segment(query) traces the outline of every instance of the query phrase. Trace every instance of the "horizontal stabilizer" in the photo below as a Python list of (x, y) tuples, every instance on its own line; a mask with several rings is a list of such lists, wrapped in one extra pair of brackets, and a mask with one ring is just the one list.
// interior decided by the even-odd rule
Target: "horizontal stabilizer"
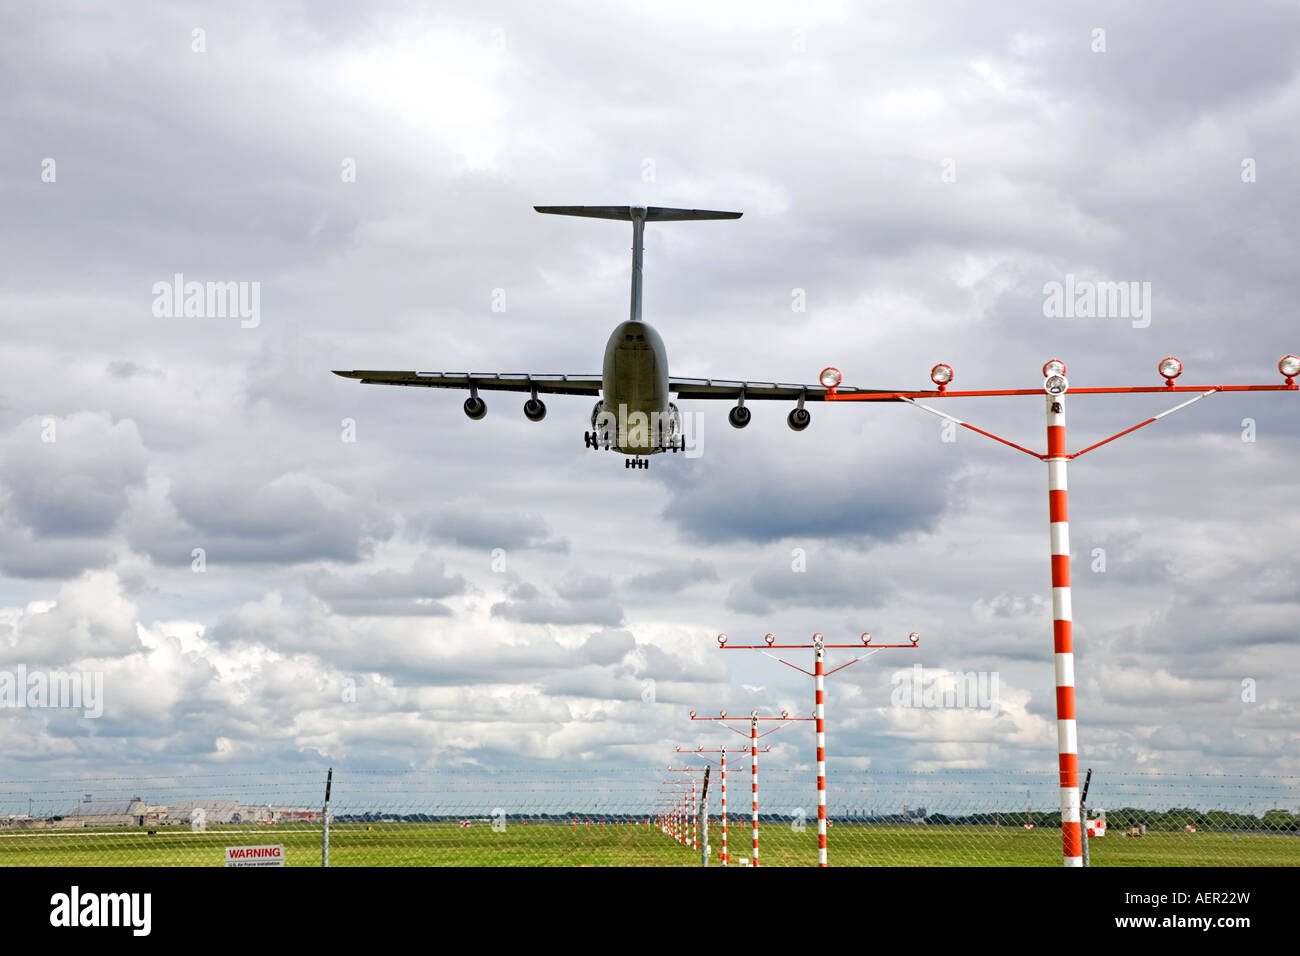
[(599, 206), (534, 206), (535, 210), (541, 213), (627, 221), (632, 221), (636, 212), (645, 222), (658, 221), (676, 221), (738, 219), (743, 215), (739, 212), (735, 212), (665, 207)]

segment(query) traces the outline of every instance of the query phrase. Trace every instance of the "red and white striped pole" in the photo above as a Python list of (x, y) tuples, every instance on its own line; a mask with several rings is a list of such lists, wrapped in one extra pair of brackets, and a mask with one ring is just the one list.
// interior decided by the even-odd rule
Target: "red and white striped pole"
[[(938, 391), (836, 394), (841, 372), (833, 367), (823, 370), (827, 401), (902, 401), (1048, 463), (1057, 720), (1063, 852), (1065, 866), (1083, 866), (1080, 810), (1069, 568), (1067, 462), (1157, 421), (1208, 396), (1222, 392), (1297, 391), (1296, 377), (1300, 374), (1300, 357), (1286, 354), (1276, 366), (1284, 378), (1283, 385), (1176, 386), (1175, 381), (1183, 372), (1182, 362), (1171, 356), (1162, 360), (1156, 368), (1165, 381), (1163, 386), (1097, 387), (1069, 389), (1064, 362), (1053, 358), (1042, 367), (1047, 395), (1048, 450), (1045, 456), (920, 402), (916, 398), (945, 396), (949, 398), (1034, 395), (1037, 389), (1006, 389), (950, 391), (946, 388), (953, 376), (952, 367), (941, 363), (931, 369), (931, 379), (938, 387)], [(1067, 389), (1075, 394), (1200, 393), (1195, 397), (1074, 453), (1066, 452), (1064, 398)]]
[(815, 637), (815, 713), (818, 813), (818, 867), (827, 867), (826, 771), (825, 757), (824, 712), (824, 643), (820, 634)]
[[(704, 760), (712, 762), (711, 758), (703, 755), (710, 753), (720, 753), (720, 761), (722, 832), (722, 844), (720, 854), (721, 865), (726, 866), (730, 863), (728, 840), (729, 836), (729, 822), (727, 818), (726, 789), (727, 765), (726, 756), (728, 751), (726, 747), (706, 750), (702, 744), (693, 750), (677, 747), (677, 753), (691, 753), (701, 756)], [(710, 845), (708, 838), (712, 821), (706, 812), (703, 824), (706, 847)], [(745, 736), (741, 731), (728, 727), (732, 731)], [(694, 711), (692, 711), (692, 720), (697, 719)], [(725, 719), (725, 710), (722, 717), (716, 719)]]
[(1056, 705), (1062, 833), (1064, 865), (1069, 867), (1083, 866), (1078, 769), (1078, 749), (1075, 702), (1068, 512), (1067, 464), (1069, 459), (1066, 449), (1064, 393), (1047, 396), (1047, 453), (1045, 457), (1048, 470), (1052, 598), (1056, 689)]
[(722, 833), (720, 862), (723, 867), (727, 866), (729, 862), (727, 844), (728, 825), (727, 820), (726, 785), (726, 751), (723, 747), (721, 754), (721, 799)]
[[(812, 718), (792, 718), (783, 710), (780, 718), (755, 718), (760, 719), (779, 719), (783, 721), (815, 721), (817, 757), (818, 833), (818, 866), (827, 867), (827, 829), (826, 792), (824, 679), (863, 659), (858, 656), (826, 673), (824, 666), (824, 651), (827, 646), (841, 648), (862, 646), (873, 653), (877, 650), (887, 648), (917, 647), (920, 635), (916, 632), (910, 633), (908, 644), (872, 644), (872, 634), (865, 632), (861, 635), (861, 645), (836, 644), (826, 645), (823, 633), (814, 633), (812, 644), (777, 644), (775, 633), (764, 634), (764, 644), (740, 645), (729, 644), (727, 634), (718, 634), (717, 639), (720, 648), (734, 650), (738, 649), (759, 650), (797, 648), (814, 648), (814, 671), (809, 671), (781, 658), (774, 659), (815, 680), (815, 709)], [(757, 817), (755, 808), (755, 844), (757, 841)], [(757, 787), (755, 766), (755, 792)], [(724, 711), (720, 719), (726, 719)]]
[(759, 822), (758, 799), (758, 761), (757, 738), (758, 718), (756, 711), (751, 714), (751, 768), (752, 790), (752, 866), (759, 867)]

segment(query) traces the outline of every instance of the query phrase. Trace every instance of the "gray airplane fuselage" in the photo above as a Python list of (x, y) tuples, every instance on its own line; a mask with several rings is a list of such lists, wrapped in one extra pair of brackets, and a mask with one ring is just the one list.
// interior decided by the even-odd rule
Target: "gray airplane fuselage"
[(624, 454), (644, 455), (662, 451), (660, 433), (667, 437), (674, 431), (675, 419), (670, 410), (669, 374), (666, 350), (662, 339), (655, 329), (646, 322), (628, 320), (616, 327), (607, 342), (602, 371), (603, 410), (610, 425), (615, 448)]

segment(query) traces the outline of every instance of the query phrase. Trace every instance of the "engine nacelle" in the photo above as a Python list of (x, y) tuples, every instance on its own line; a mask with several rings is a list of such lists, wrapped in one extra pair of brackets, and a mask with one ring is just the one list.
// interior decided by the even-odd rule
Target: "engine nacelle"
[(749, 409), (742, 405), (737, 405), (728, 412), (728, 421), (733, 427), (738, 429), (746, 427), (750, 423), (751, 415)]
[(472, 396), (464, 401), (463, 407), (465, 414), (472, 420), (480, 420), (485, 417), (487, 410), (485, 401), (478, 397)]
[(795, 408), (787, 415), (787, 423), (790, 428), (795, 431), (802, 431), (807, 428), (810, 423), (811, 417), (810, 412), (804, 408)]
[(531, 398), (524, 403), (524, 413), (526, 418), (530, 421), (535, 422), (539, 422), (544, 419), (547, 410), (544, 402), (539, 399)]

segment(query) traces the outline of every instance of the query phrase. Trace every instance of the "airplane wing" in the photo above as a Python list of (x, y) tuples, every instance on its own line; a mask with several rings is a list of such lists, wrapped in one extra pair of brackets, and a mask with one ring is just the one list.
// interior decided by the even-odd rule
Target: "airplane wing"
[[(829, 389), (823, 386), (714, 379), (682, 378), (672, 377), (669, 383), (670, 391), (685, 399), (709, 399), (735, 401), (743, 394), (745, 400), (799, 400), (802, 396), (805, 401), (824, 401)], [(836, 395), (861, 394), (894, 394), (895, 390), (881, 389), (866, 389), (841, 386), (836, 389)]]
[(485, 391), (509, 391), (531, 393), (534, 388), (541, 394), (598, 396), (603, 381), (600, 375), (579, 375), (484, 372), (485, 373), (360, 370), (344, 371), (335, 369), (334, 374), (359, 380), (364, 384), (379, 384), (437, 388), (469, 389), (474, 388)]

